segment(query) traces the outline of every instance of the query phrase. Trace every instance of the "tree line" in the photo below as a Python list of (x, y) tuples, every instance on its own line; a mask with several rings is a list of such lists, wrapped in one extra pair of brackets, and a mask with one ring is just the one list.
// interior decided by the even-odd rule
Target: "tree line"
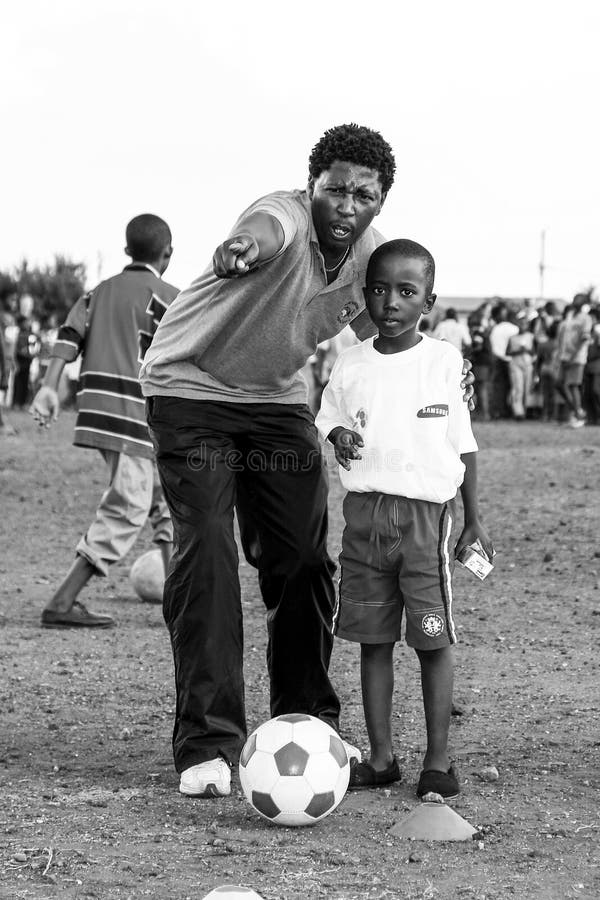
[(84, 263), (74, 261), (65, 256), (56, 254), (52, 263), (41, 266), (30, 264), (26, 258), (17, 267), (7, 271), (0, 270), (0, 310), (18, 315), (20, 298), (27, 295), (33, 298), (33, 316), (44, 324), (53, 317), (58, 324), (62, 323), (71, 307), (85, 291), (86, 279), (86, 267)]

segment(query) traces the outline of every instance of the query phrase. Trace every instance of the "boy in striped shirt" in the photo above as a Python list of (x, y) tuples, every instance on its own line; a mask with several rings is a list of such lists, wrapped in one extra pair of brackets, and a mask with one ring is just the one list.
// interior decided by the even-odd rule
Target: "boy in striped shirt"
[(455, 553), (478, 539), (491, 558), (493, 547), (478, 515), (476, 491), (476, 444), (460, 386), (463, 358), (453, 346), (417, 333), (418, 318), (433, 308), (434, 260), (426, 249), (408, 239), (383, 243), (372, 253), (367, 267), (364, 294), (369, 314), (380, 334), (344, 352), (337, 358), (315, 422), (322, 435), (333, 443), (342, 483), (346, 490), (338, 604), (335, 615), (335, 634), (361, 644), (361, 676), (364, 711), (371, 748), (370, 761), (353, 762), (349, 787), (359, 789), (400, 781), (400, 770), (392, 747), (393, 648), (401, 636), (402, 615), (406, 615), (406, 642), (414, 648), (420, 661), (428, 745), (417, 790), (419, 797), (431, 791), (450, 799), (460, 791), (456, 773), (449, 759), (447, 745), (452, 704), (453, 664), (451, 646), (456, 640), (452, 612), (452, 552), (449, 545), (454, 515), (454, 498), (460, 486), (464, 509), (464, 525)]
[(100, 501), (94, 521), (76, 546), (76, 557), (68, 573), (42, 613), (41, 625), (50, 628), (87, 627), (111, 627), (114, 623), (112, 617), (91, 612), (77, 599), (80, 592), (94, 574), (107, 575), (109, 566), (125, 556), (132, 546), (148, 517), (154, 529), (153, 539), (160, 549), (166, 569), (172, 548), (172, 522), (157, 477), (153, 448), (145, 419), (145, 405), (138, 378), (141, 362), (164, 313), (179, 291), (161, 278), (168, 266), (172, 252), (170, 228), (156, 215), (142, 214), (131, 220), (126, 229), (126, 252), (133, 260), (122, 272), (102, 282), (74, 305), (59, 332), (42, 386), (34, 399), (31, 410), (39, 424), (49, 426), (59, 412), (58, 385), (65, 365), (82, 355), (74, 445), (98, 449), (109, 468), (109, 484)]

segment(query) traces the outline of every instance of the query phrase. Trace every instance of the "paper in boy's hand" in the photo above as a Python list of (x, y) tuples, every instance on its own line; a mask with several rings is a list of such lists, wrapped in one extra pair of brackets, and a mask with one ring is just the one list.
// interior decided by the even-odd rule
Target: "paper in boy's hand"
[(482, 546), (480, 540), (476, 541), (462, 549), (457, 557), (457, 561), (463, 566), (475, 574), (480, 580), (484, 580), (494, 567)]

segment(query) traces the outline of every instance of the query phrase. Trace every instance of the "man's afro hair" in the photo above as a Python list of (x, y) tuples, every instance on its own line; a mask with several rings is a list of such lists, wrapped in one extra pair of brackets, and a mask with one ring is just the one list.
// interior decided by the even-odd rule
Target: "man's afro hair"
[(352, 162), (379, 172), (383, 191), (386, 195), (393, 183), (396, 165), (391, 147), (378, 132), (365, 126), (352, 123), (329, 128), (314, 147), (309, 158), (309, 175), (315, 180), (320, 174), (330, 168), (334, 161)]

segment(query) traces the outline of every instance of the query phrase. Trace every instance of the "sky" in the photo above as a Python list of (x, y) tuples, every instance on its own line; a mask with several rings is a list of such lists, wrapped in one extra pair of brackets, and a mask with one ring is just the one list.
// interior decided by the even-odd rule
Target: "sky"
[[(140, 212), (155, 212), (170, 223), (175, 251), (166, 278), (182, 289), (203, 270), (243, 209), (270, 190), (305, 187), (309, 152), (327, 127), (351, 121), (378, 129), (395, 150), (397, 179), (375, 224), (387, 238), (409, 237), (425, 245), (436, 257), (438, 295), (570, 298), (576, 291), (600, 284), (600, 106), (600, 4), (595, 0), (352, 0), (219, 0), (22, 0), (0, 3), (1, 52), (0, 57), (0, 269), (9, 269), (25, 258), (44, 265), (58, 252), (87, 265), (90, 286), (124, 266), (124, 232), (127, 221)], [(545, 235), (543, 287), (539, 275), (542, 231)]]

